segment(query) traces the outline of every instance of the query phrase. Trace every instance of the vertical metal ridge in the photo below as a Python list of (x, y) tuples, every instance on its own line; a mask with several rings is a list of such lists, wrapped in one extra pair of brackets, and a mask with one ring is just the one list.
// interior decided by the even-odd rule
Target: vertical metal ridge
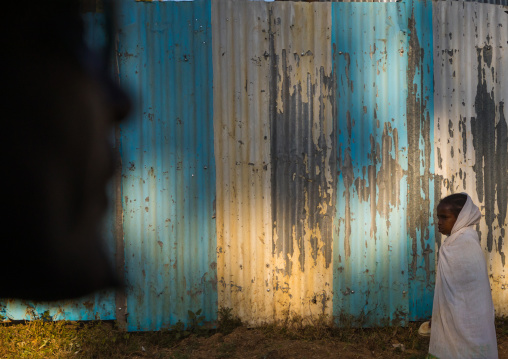
[[(434, 91), (435, 115), (436, 176), (435, 191), (442, 197), (451, 193), (466, 191), (482, 211), (482, 220), (477, 228), (481, 236), (481, 244), (486, 255), (496, 315), (506, 315), (508, 311), (508, 302), (506, 273), (508, 266), (506, 262), (507, 245), (505, 240), (508, 227), (507, 211), (508, 203), (508, 154), (507, 113), (506, 106), (508, 90), (506, 82), (507, 66), (508, 17), (503, 7), (469, 2), (442, 1), (435, 3), (433, 11), (434, 33), (435, 93)], [(441, 239), (439, 234), (436, 241), (440, 244)]]
[(214, 85), (214, 123), (217, 172), (217, 209), (219, 306), (229, 307), (247, 323), (255, 325), (273, 321), (273, 286), (272, 281), (273, 261), (272, 256), (270, 164), (270, 126), (268, 114), (269, 79), (268, 28), (268, 5), (262, 2), (215, 1), (212, 9)]

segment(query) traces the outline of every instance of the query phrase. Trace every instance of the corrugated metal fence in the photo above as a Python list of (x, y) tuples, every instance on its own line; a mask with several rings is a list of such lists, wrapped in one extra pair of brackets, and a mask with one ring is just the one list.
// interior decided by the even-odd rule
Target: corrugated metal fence
[[(441, 240), (434, 228), (434, 210), (441, 195), (466, 189), (481, 206), (484, 218), (479, 228), (488, 262), (497, 314), (508, 314), (505, 252), (508, 160), (505, 71), (508, 18), (500, 6), (463, 2), (412, 1), (390, 3), (204, 1), (184, 2), (122, 2), (120, 9), (117, 64), (118, 80), (129, 89), (136, 106), (129, 122), (120, 128), (118, 140), (122, 161), (118, 215), (112, 210), (107, 238), (112, 253), (124, 266), (127, 289), (125, 299), (108, 292), (82, 300), (56, 304), (3, 301), (0, 312), (13, 319), (33, 317), (47, 310), (58, 319), (118, 319), (129, 330), (157, 330), (188, 319), (188, 311), (202, 310), (207, 323), (215, 322), (219, 306), (230, 307), (242, 320), (252, 325), (299, 317), (311, 323), (323, 316), (340, 324), (344, 319), (362, 325), (404, 324), (408, 320), (424, 319), (431, 315), (436, 253)], [(101, 13), (86, 13), (91, 41), (100, 41)]]
[[(506, 238), (508, 231), (507, 207), (508, 203), (508, 111), (505, 106), (508, 99), (508, 86), (505, 80), (508, 75), (508, 15), (499, 7), (467, 2), (440, 2), (433, 5), (434, 24), (435, 108), (435, 120), (434, 125), (436, 156), (436, 192), (439, 197), (456, 192), (467, 191), (482, 210), (483, 218), (477, 229), (481, 235), (481, 243), (486, 255), (495, 307), (497, 313), (508, 315), (507, 245)], [(441, 242), (439, 233), (436, 239), (439, 246)]]

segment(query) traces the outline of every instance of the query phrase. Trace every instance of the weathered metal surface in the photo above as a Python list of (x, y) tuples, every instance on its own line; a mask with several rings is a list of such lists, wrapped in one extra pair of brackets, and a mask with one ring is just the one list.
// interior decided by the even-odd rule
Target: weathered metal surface
[(336, 97), (338, 142), (337, 146), (338, 170), (336, 231), (334, 237), (334, 286), (333, 311), (339, 325), (345, 316), (361, 325), (379, 325), (391, 323), (404, 323), (408, 316), (407, 196), (408, 144), (406, 123), (408, 58), (407, 22), (405, 4), (372, 4), (332, 3), (332, 37), (334, 74), (337, 85)]
[(335, 185), (336, 157), (333, 148), (335, 141), (334, 123), (332, 114), (333, 92), (331, 53), (331, 4), (285, 3), (270, 5), (269, 21), (270, 43), (270, 97), (273, 246), (275, 260), (274, 277), (275, 312), (277, 319), (283, 319), (287, 316), (297, 315), (312, 320), (323, 314), (332, 315), (332, 236), (335, 205)]
[(406, 14), (408, 29), (408, 41), (407, 90), (406, 109), (407, 113), (408, 169), (407, 175), (408, 187), (407, 220), (408, 240), (408, 250), (409, 320), (421, 320), (429, 318), (432, 313), (432, 308), (435, 272), (435, 236), (434, 213), (434, 139), (433, 122), (434, 118), (433, 75), (432, 1), (406, 1)]
[(214, 215), (215, 181), (212, 104), (211, 7), (208, 1), (189, 2), (161, 2), (147, 3), (123, 2), (119, 12), (119, 68), (120, 80), (130, 91), (136, 105), (129, 122), (121, 127), (122, 187), (125, 251), (125, 273), (127, 288), (127, 330), (155, 330), (174, 324), (179, 320), (189, 323), (188, 311), (196, 312), (201, 309), (206, 322), (215, 321), (217, 311), (216, 232)]
[(215, 148), (217, 171), (217, 249), (219, 306), (231, 308), (245, 322), (253, 325), (274, 321), (273, 285), (272, 278), (274, 262), (272, 252), (271, 188), (269, 93), (269, 83), (270, 69), (268, 7), (264, 2), (214, 1), (212, 7), (214, 92), (214, 116)]
[[(130, 120), (117, 134), (122, 160), (122, 175), (112, 192), (120, 192), (120, 203), (107, 221), (107, 244), (128, 282), (126, 299), (106, 292), (88, 298), (49, 305), (6, 300), (0, 307), (0, 314), (15, 319), (38, 317), (47, 310), (58, 320), (116, 319), (125, 321), (127, 330), (156, 330), (181, 321), (189, 323), (188, 312), (202, 309), (208, 323), (215, 320), (218, 307), (229, 307), (245, 322), (253, 326), (299, 316), (309, 323), (322, 314), (335, 316), (337, 325), (348, 319), (362, 325), (399, 324), (431, 315), (435, 257), (441, 238), (434, 230), (434, 210), (441, 196), (465, 189), (481, 207), (484, 217), (479, 227), (488, 262), (497, 314), (508, 315), (506, 244), (508, 192), (508, 131), (506, 111), (507, 17), (504, 7), (466, 2), (409, 1), (384, 4), (229, 1), (121, 2), (116, 73), (121, 83), (129, 88), (136, 106)], [(100, 14), (84, 14), (92, 25), (87, 34), (97, 48), (103, 43)]]
[(331, 314), (331, 240), (333, 201), (333, 168), (335, 161), (332, 146), (333, 129), (330, 80), (331, 66), (329, 5), (314, 7), (308, 4), (266, 4), (259, 2), (216, 2), (214, 8), (214, 78), (221, 78), (214, 88), (216, 95), (214, 109), (218, 171), (217, 189), (219, 278), (222, 285), (219, 293), (221, 305), (232, 307), (242, 319), (252, 324), (286, 319), (291, 314), (307, 318), (324, 313)]
[[(475, 3), (446, 1), (434, 3), (434, 26), (435, 102), (436, 192), (438, 198), (451, 193), (466, 191), (479, 206), (483, 215), (481, 223), (477, 228), (481, 235), (481, 244), (484, 249), (491, 281), (494, 304), (497, 315), (508, 315), (508, 272), (506, 235), (508, 231), (507, 207), (508, 203), (508, 112), (506, 108), (508, 91), (506, 79), (508, 75), (508, 16), (502, 7)], [(438, 233), (436, 239), (439, 246), (442, 240)]]

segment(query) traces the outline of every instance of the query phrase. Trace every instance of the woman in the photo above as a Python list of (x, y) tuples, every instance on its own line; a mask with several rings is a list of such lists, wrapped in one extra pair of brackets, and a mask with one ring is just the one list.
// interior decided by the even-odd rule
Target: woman
[(429, 351), (431, 357), (436, 357), (441, 359), (456, 358), (498, 358), (495, 327), (494, 322), (494, 311), (486, 264), (478, 235), (474, 227), (480, 220), (481, 214), (478, 208), (467, 194), (463, 193), (449, 196), (441, 200), (437, 208), (438, 226), (439, 232), (447, 236), (439, 251), (439, 257), (433, 308), (431, 335)]

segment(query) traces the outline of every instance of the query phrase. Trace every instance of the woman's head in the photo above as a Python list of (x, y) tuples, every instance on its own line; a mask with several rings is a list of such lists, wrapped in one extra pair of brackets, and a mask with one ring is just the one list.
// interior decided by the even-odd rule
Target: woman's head
[(467, 200), (467, 195), (459, 193), (461, 194), (453, 194), (442, 199), (439, 203), (437, 207), (438, 227), (439, 232), (445, 235), (450, 235), (457, 218), (465, 204)]

